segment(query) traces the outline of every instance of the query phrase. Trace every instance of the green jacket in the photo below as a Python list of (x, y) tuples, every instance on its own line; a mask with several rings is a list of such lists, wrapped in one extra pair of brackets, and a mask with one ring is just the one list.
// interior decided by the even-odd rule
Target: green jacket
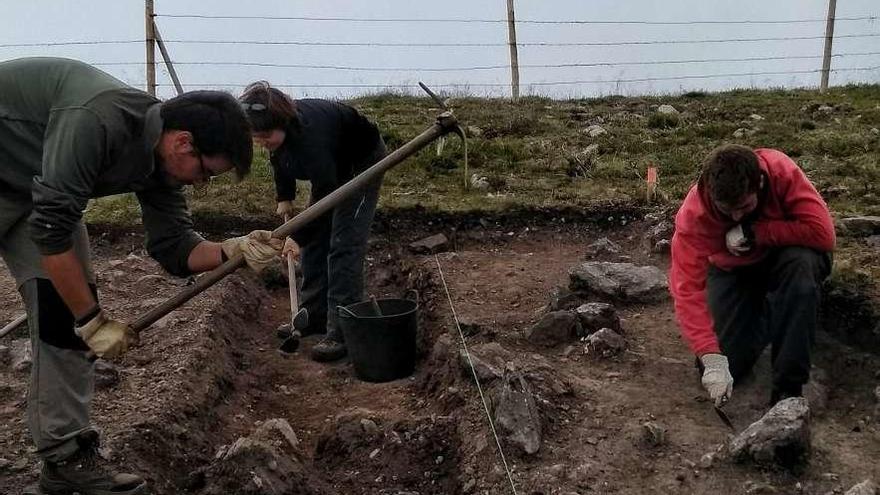
[(28, 220), (32, 239), (42, 254), (58, 254), (70, 248), (72, 235), (90, 198), (134, 191), (141, 206), (148, 252), (168, 271), (177, 275), (188, 275), (187, 259), (191, 251), (202, 239), (193, 229), (182, 188), (166, 184), (154, 162), (154, 150), (163, 129), (158, 100), (82, 62), (57, 58), (24, 58), (0, 63), (0, 194), (13, 196), (33, 205)]

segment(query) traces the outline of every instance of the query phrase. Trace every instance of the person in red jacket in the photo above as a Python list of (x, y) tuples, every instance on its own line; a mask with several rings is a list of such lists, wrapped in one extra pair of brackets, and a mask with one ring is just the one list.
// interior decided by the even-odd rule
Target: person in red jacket
[(771, 343), (772, 371), (771, 405), (787, 397), (800, 396), (810, 374), (812, 344), (817, 324), (822, 282), (830, 272), (832, 252), (835, 246), (835, 232), (827, 205), (801, 169), (785, 153), (770, 149), (752, 149), (738, 145), (724, 145), (713, 150), (704, 163), (700, 179), (690, 190), (676, 216), (670, 273), (670, 289), (683, 338), (697, 357), (703, 384), (716, 406), (722, 406), (731, 396), (733, 385), (749, 373), (765, 347)]

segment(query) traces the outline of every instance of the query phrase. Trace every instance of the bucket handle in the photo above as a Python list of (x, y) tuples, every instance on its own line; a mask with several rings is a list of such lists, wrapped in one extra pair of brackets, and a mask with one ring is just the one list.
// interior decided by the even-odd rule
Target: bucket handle
[(341, 314), (344, 311), (350, 317), (357, 318), (358, 316), (346, 307), (338, 304), (337, 309), (337, 314)]
[(420, 302), (420, 293), (415, 289), (410, 288), (412, 289), (408, 289), (405, 293), (405, 298), (415, 302), (418, 306)]

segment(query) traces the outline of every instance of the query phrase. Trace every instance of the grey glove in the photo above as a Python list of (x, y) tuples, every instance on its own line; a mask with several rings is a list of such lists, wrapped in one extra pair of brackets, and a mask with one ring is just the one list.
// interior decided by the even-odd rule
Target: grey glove
[(748, 252), (752, 247), (752, 243), (749, 239), (742, 224), (739, 224), (728, 231), (725, 237), (727, 250), (732, 254), (736, 256), (740, 256)]
[(711, 353), (700, 356), (700, 360), (704, 367), (703, 375), (701, 380), (702, 384), (707, 391), (714, 402), (716, 407), (721, 407), (727, 402), (732, 394), (733, 378), (729, 370), (729, 366), (728, 359), (723, 354)]

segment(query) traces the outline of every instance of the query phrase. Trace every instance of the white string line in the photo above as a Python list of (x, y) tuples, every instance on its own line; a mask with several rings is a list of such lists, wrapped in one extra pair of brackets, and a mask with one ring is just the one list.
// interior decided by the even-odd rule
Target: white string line
[[(510, 21), (503, 19), (449, 18), (367, 18), (345, 17), (291, 16), (264, 16), (256, 15), (244, 16), (222, 15), (186, 14), (154, 14), (154, 17), (198, 19), (233, 20), (276, 20), (350, 22), (374, 22), (389, 23), (393, 22), (412, 23), (490, 23), (505, 24)], [(516, 20), (516, 24), (551, 24), (574, 25), (632, 24), (645, 25), (684, 25), (707, 24), (783, 24), (816, 23), (826, 22), (826, 18), (811, 18), (809, 19), (775, 20), (723, 20), (677, 21), (612, 20)], [(878, 16), (868, 15), (867, 16), (835, 17), (835, 21), (841, 21), (876, 20)]]
[[(175, 61), (173, 65), (186, 66), (231, 66), (277, 68), (322, 69), (348, 71), (383, 72), (452, 72), (465, 71), (509, 69), (509, 64), (436, 68), (426, 67), (377, 67), (274, 63), (252, 62), (206, 61)], [(731, 62), (773, 61), (784, 60), (812, 60), (824, 58), (819, 55), (790, 55), (782, 56), (732, 58), (698, 59), (661, 60), (655, 61), (633, 61), (543, 64), (519, 64), (519, 68), (580, 68), (680, 64)], [(90, 62), (90, 65), (101, 66), (137, 66), (144, 65), (143, 61), (137, 62)], [(880, 52), (844, 52), (830, 55), (833, 59), (851, 56), (865, 56), (880, 55)]]
[(464, 350), (476, 384), (484, 410), (497, 446), (500, 457), (504, 467), (514, 495), (518, 494), (513, 480), (511, 471), (506, 460), (491, 414), (481, 386), (466, 343), (465, 337), (459, 323), (452, 299), (441, 267), (438, 255), (435, 253), (434, 257), (449, 304), (461, 341), (462, 346)]

